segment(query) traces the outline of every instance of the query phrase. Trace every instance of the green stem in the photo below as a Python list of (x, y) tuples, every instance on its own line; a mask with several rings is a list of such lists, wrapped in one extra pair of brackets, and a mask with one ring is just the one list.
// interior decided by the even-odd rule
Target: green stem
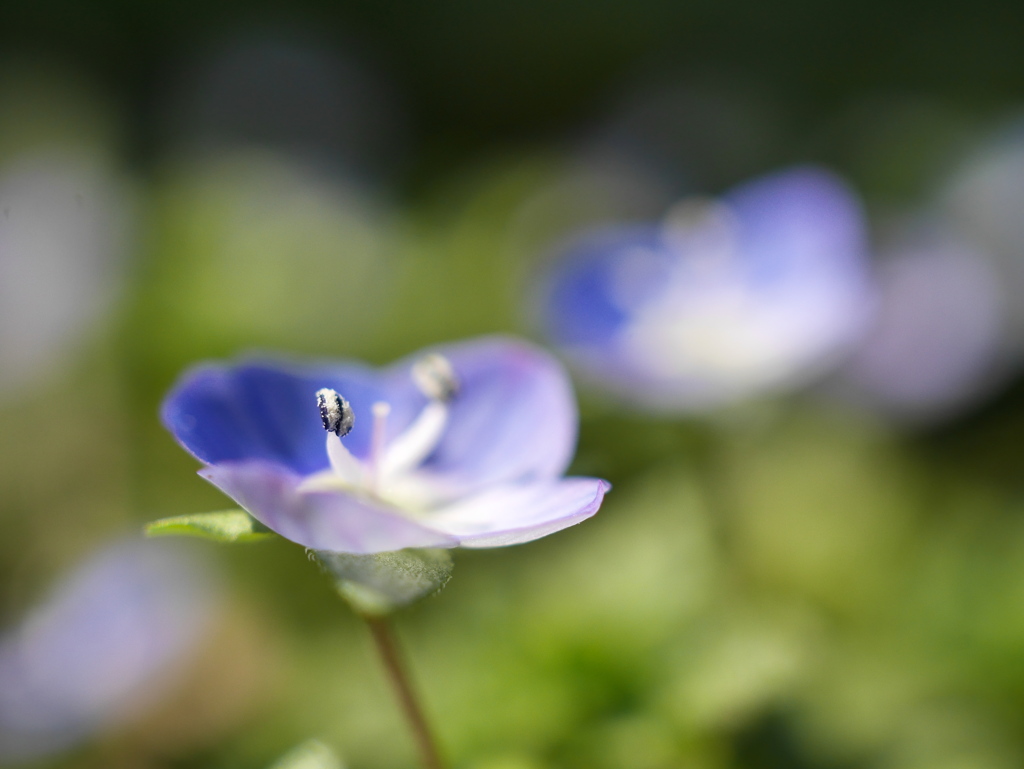
[(363, 616), (370, 630), (379, 654), (412, 733), (425, 769), (443, 769), (443, 764), (434, 739), (414, 691), (390, 626), (385, 617)]

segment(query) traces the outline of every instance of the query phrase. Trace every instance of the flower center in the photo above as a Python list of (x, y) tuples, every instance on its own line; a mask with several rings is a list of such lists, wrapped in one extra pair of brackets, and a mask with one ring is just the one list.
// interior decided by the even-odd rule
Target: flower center
[(385, 447), (387, 419), (391, 410), (390, 404), (379, 400), (373, 404), (372, 409), (373, 421), (370, 451), (367, 465), (368, 487), (371, 492), (376, 494), (379, 488), (380, 475)]
[(346, 399), (334, 390), (323, 388), (316, 393), (322, 423), (326, 433), (326, 451), (331, 468), (308, 477), (299, 488), (304, 491), (332, 491), (343, 490), (362, 494), (402, 506), (407, 503), (415, 472), (436, 448), (447, 426), (450, 403), (459, 393), (459, 382), (448, 360), (438, 354), (427, 354), (412, 366), (411, 377), (418, 388), (428, 399), (426, 405), (407, 428), (389, 441), (386, 432), (392, 405), (382, 400), (373, 403), (370, 448), (365, 460), (358, 459), (349, 452), (342, 441), (354, 425), (355, 413)]
[[(716, 200), (695, 197), (685, 199), (672, 207), (666, 215), (662, 225), (667, 243), (684, 259), (690, 268), (712, 273), (726, 267), (737, 259), (739, 226), (735, 212), (726, 204)], [(691, 278), (688, 274), (685, 281), (690, 282)]]

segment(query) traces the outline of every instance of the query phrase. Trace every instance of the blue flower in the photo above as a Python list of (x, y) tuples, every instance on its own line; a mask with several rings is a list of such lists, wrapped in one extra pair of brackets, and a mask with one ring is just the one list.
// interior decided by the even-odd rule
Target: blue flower
[(266, 526), (292, 541), (313, 549), (363, 554), (417, 547), (494, 547), (528, 542), (579, 522), (596, 513), (609, 484), (596, 478), (562, 478), (576, 445), (577, 415), (571, 385), (561, 366), (546, 352), (512, 339), (486, 338), (432, 349), (378, 370), (355, 362), (301, 365), (282, 362), (244, 361), (226, 365), (206, 365), (186, 374), (164, 401), (163, 421), (180, 443), (206, 465), (199, 473)]
[(127, 539), (101, 550), (68, 577), (45, 603), (35, 609), (19, 627), (0, 637), (0, 762), (24, 760), (69, 748), (99, 729), (130, 718), (138, 708), (158, 698), (170, 681), (169, 674), (200, 641), (211, 617), (210, 579), (202, 563), (176, 545)]
[(873, 312), (875, 297), (863, 220), (858, 202), (841, 181), (823, 170), (802, 166), (741, 185), (719, 200), (686, 200), (676, 206), (662, 223), (606, 229), (587, 234), (567, 246), (545, 278), (540, 314), (545, 331), (587, 378), (624, 398), (646, 407), (698, 411), (795, 386), (836, 365), (858, 340)]

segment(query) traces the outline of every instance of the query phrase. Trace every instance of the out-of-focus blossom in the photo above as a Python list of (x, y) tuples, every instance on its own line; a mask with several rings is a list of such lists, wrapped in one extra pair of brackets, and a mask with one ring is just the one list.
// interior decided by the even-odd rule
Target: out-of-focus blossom
[(0, 390), (14, 388), (43, 376), (71, 353), (85, 331), (107, 310), (117, 294), (119, 270), (124, 245), (125, 199), (103, 168), (83, 158), (58, 153), (23, 156), (0, 167)]
[(124, 270), (132, 208), (128, 190), (112, 159), (116, 140), (111, 111), (102, 96), (72, 74), (9, 62), (0, 75), (0, 397), (35, 383), (65, 367), (110, 309), (118, 296)]
[(310, 548), (351, 553), (377, 553), (412, 547), (494, 547), (527, 542), (575, 524), (595, 513), (609, 484), (599, 479), (562, 477), (575, 449), (577, 414), (570, 383), (561, 366), (543, 351), (511, 339), (489, 338), (441, 347), (378, 371), (354, 362), (304, 366), (250, 361), (226, 366), (204, 366), (186, 375), (165, 400), (162, 419), (181, 444), (207, 465), (199, 474), (230, 496), (259, 521), (285, 537)]
[(991, 256), (952, 232), (933, 230), (915, 234), (883, 255), (878, 273), (881, 290), (880, 310), (862, 346), (844, 369), (845, 380), (857, 390), (852, 396), (896, 417), (913, 421), (932, 420), (956, 412), (990, 389), (997, 374), (1003, 337), (1005, 300)]
[(875, 297), (859, 203), (841, 181), (823, 170), (808, 167), (788, 170), (740, 186), (717, 201), (689, 200), (678, 204), (662, 223), (597, 231), (571, 242), (550, 270), (543, 287), (540, 312), (545, 331), (587, 378), (628, 400), (647, 407), (698, 411), (799, 385), (834, 366), (857, 342), (873, 312)]
[(25, 760), (71, 747), (97, 730), (132, 719), (141, 708), (158, 700), (168, 689), (176, 669), (201, 639), (210, 618), (213, 601), (210, 577), (203, 563), (178, 545), (126, 539), (99, 552), (71, 574), (63, 584), (17, 628), (0, 638), (0, 762)]

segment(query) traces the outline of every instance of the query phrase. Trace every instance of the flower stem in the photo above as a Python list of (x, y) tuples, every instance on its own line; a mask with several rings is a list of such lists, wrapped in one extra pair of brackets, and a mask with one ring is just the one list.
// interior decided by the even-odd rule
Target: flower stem
[(385, 617), (364, 616), (381, 659), (415, 740), (425, 769), (443, 769), (443, 764), (434, 739), (414, 691), (389, 623)]

